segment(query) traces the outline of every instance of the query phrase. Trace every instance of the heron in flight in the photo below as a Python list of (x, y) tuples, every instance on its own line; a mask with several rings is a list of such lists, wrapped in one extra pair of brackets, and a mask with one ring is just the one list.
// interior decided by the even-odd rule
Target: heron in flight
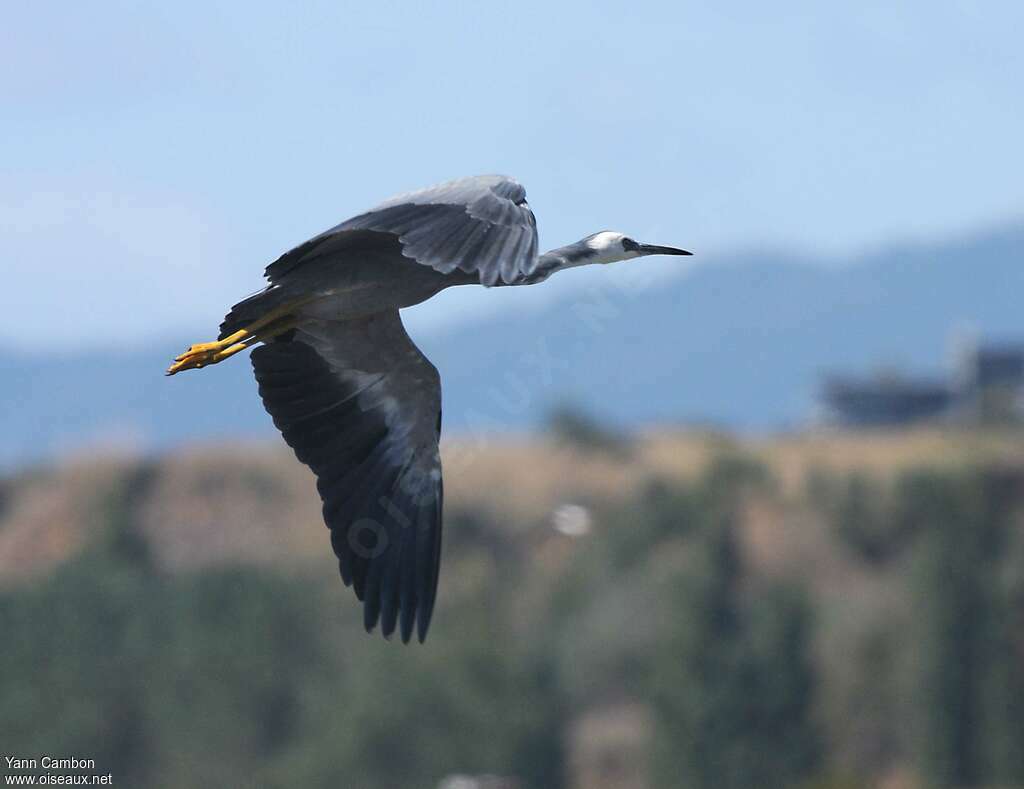
[(690, 255), (686, 250), (641, 243), (619, 232), (603, 231), (538, 256), (536, 222), (521, 184), (503, 175), (465, 178), (397, 196), (312, 238), (281, 256), (266, 268), (267, 288), (233, 306), (223, 321), (217, 340), (193, 345), (168, 368), (167, 375), (218, 363), (255, 344), (251, 359), (263, 404), (299, 460), (313, 470), (341, 576), (363, 603), (365, 627), (369, 633), (379, 624), (386, 639), (398, 628), (405, 643), (415, 630), (421, 643), (427, 634), (435, 602), (440, 560), (443, 492), (439, 443), (441, 424), (441, 392), (439, 372), (407, 336), (398, 310), (423, 302), (448, 287), (459, 285), (510, 286), (536, 284), (562, 269), (653, 255)]

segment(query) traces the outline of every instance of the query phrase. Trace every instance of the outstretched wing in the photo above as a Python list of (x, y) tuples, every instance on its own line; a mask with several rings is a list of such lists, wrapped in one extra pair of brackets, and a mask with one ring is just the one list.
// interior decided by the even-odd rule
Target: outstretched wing
[(425, 638), (435, 602), (441, 546), (442, 481), (438, 446), (441, 414), (439, 374), (406, 334), (396, 310), (357, 320), (335, 322), (315, 321), (304, 324), (285, 340), (278, 339), (255, 349), (250, 355), (264, 405), (299, 459), (315, 473), (324, 515), (344, 583), (352, 586), (364, 606), (364, 625), (369, 632), (379, 623), (386, 638), (399, 623), (402, 640), (408, 642), (415, 623), (420, 641)]
[(405, 256), (446, 274), (458, 270), (478, 276), (482, 285), (510, 284), (532, 274), (536, 265), (538, 244), (535, 218), (526, 200), (525, 188), (509, 176), (491, 175), (464, 178), (392, 198), (368, 212), (352, 218), (293, 249), (266, 268), (265, 274), (273, 284), (298, 266), (340, 252), (350, 245), (358, 231), (394, 234), (399, 238)]

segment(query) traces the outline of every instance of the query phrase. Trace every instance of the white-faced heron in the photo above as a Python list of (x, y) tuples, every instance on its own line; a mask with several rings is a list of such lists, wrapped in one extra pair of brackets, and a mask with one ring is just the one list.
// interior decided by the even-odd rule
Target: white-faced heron
[(421, 302), (454, 285), (510, 286), (539, 283), (560, 269), (658, 254), (689, 255), (685, 250), (640, 243), (618, 232), (604, 231), (538, 256), (536, 222), (521, 184), (506, 176), (481, 176), (460, 179), (394, 198), (319, 235), (289, 251), (266, 268), (267, 288), (233, 306), (221, 325), (218, 341), (193, 345), (167, 370), (168, 374), (215, 364), (259, 342), (250, 356), (263, 403), (298, 458), (313, 470), (342, 578), (364, 604), (364, 625), (369, 632), (379, 623), (386, 638), (398, 627), (404, 643), (415, 629), (421, 642), (427, 633), (436, 597), (441, 544), (442, 480), (438, 446), (441, 422), (441, 391), (438, 371), (407, 336), (398, 310)]

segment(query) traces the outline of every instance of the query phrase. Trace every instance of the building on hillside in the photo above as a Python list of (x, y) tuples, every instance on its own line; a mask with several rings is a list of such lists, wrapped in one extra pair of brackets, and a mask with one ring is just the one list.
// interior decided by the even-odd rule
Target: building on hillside
[(887, 373), (869, 377), (829, 376), (823, 381), (821, 396), (821, 414), (825, 422), (851, 427), (893, 426), (943, 419), (949, 412), (955, 396), (948, 382), (939, 379), (913, 378)]
[(957, 421), (973, 423), (1002, 423), (1020, 421), (1024, 415), (1024, 343), (991, 343), (983, 345), (968, 345), (956, 354), (954, 379), (957, 392), (954, 417)]
[(882, 427), (925, 423), (988, 424), (1024, 421), (1024, 343), (981, 343), (961, 338), (954, 345), (951, 373), (946, 377), (924, 377), (889, 372), (866, 377), (830, 375), (823, 378), (819, 392), (818, 411), (821, 420), (828, 424), (849, 427)]

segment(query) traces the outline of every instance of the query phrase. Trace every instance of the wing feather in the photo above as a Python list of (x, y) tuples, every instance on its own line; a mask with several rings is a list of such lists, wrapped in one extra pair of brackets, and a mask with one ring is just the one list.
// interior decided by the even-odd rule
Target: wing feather
[(440, 381), (436, 370), (409, 339), (396, 311), (343, 322), (310, 322), (286, 338), (256, 348), (251, 356), (263, 403), (297, 457), (314, 471), (341, 577), (363, 603), (365, 628), (372, 631), (379, 623), (386, 638), (397, 629), (406, 643), (415, 629), (421, 642), (426, 637), (436, 597), (441, 538), (442, 493), (438, 445), (440, 426)]
[(458, 270), (476, 275), (483, 285), (511, 284), (534, 273), (537, 259), (536, 220), (526, 200), (525, 188), (507, 176), (492, 175), (464, 178), (395, 197), (373, 209), (350, 219), (289, 251), (267, 267), (265, 274), (272, 284), (278, 283), (299, 266), (344, 253), (349, 248), (365, 242), (366, 233), (383, 233), (397, 236), (405, 256), (445, 274)]

